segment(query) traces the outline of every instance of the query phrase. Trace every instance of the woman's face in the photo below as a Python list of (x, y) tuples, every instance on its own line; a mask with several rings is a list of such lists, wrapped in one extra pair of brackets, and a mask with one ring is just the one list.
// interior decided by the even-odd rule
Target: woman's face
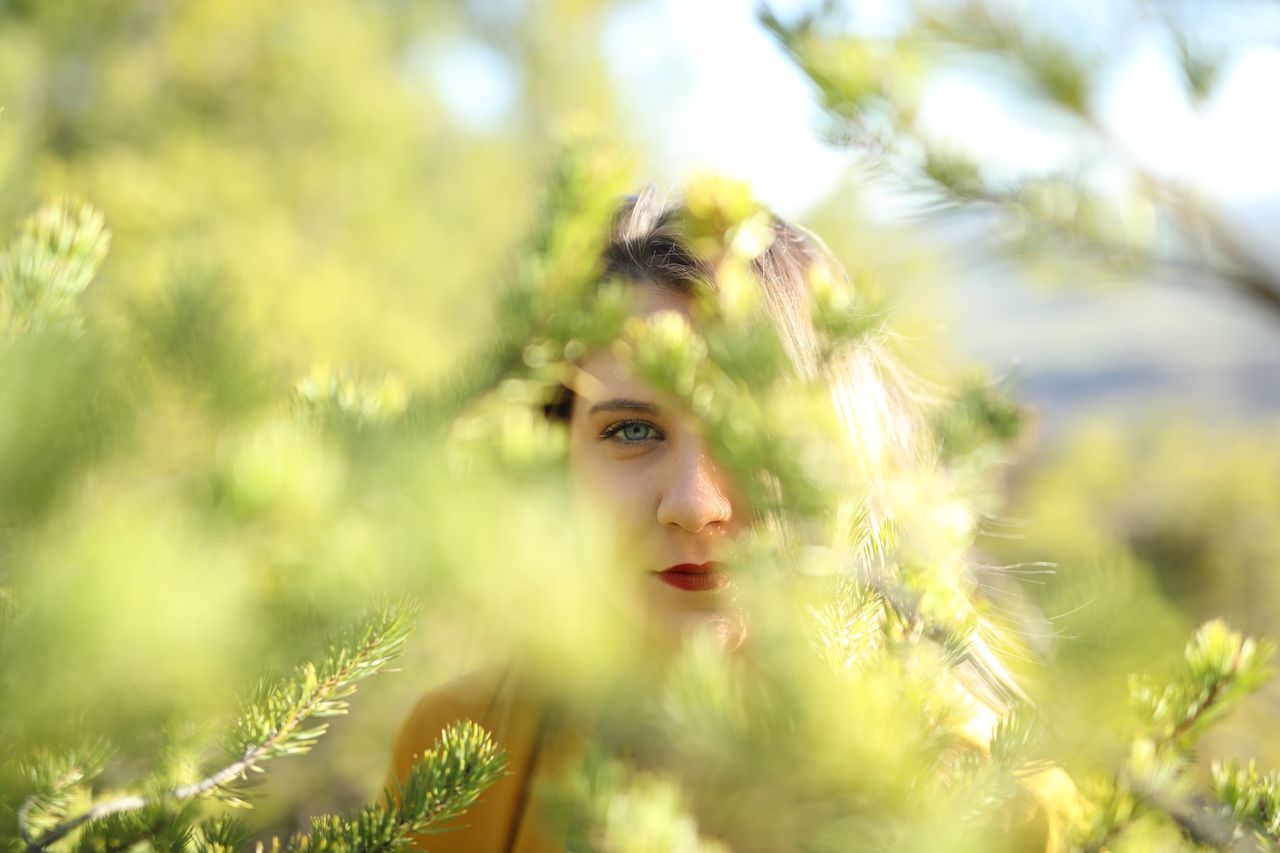
[[(729, 572), (718, 562), (743, 523), (743, 510), (726, 475), (711, 457), (700, 423), (661, 392), (631, 374), (624, 362), (606, 348), (583, 358), (573, 382), (575, 397), (570, 424), (570, 467), (579, 495), (612, 516), (624, 536), (624, 553), (638, 555), (643, 576), (639, 578), (648, 614), (657, 628), (675, 635), (699, 626), (711, 627), (723, 641), (736, 644), (737, 622), (732, 606), (733, 588)], [(652, 284), (637, 285), (637, 315), (646, 316), (665, 311), (679, 312), (691, 323), (689, 296)]]

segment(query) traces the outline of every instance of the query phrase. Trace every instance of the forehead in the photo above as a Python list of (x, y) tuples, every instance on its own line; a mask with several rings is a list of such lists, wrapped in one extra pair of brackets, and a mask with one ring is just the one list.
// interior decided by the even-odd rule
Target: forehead
[[(633, 376), (629, 367), (609, 348), (605, 347), (587, 354), (579, 361), (573, 382), (573, 390), (580, 397), (589, 401), (594, 401), (608, 397), (628, 396), (652, 398), (656, 395), (654, 389), (642, 380)], [(663, 312), (676, 312), (693, 324), (691, 297), (672, 288), (647, 283), (635, 285), (636, 294), (632, 316), (644, 317)]]

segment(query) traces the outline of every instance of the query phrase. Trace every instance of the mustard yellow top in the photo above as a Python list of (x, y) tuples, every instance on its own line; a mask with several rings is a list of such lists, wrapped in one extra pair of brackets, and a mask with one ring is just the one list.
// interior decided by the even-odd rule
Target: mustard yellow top
[(536, 781), (543, 773), (563, 760), (564, 745), (547, 737), (541, 713), (530, 710), (535, 705), (515, 700), (515, 679), (506, 670), (487, 670), (459, 679), (424, 697), (413, 709), (395, 739), (391, 771), (398, 780), (404, 780), (417, 757), (431, 748), (444, 728), (455, 721), (469, 719), (483, 726), (508, 753), (507, 775), (487, 789), (465, 814), (446, 825), (452, 830), (416, 837), (415, 847), (435, 853), (563, 853), (566, 846), (551, 839), (536, 819), (539, 809), (534, 800)]
[[(431, 748), (444, 728), (455, 721), (469, 719), (483, 726), (508, 753), (507, 775), (485, 791), (465, 814), (446, 825), (449, 830), (416, 837), (415, 848), (436, 853), (564, 853), (565, 845), (538, 819), (537, 782), (562, 764), (574, 752), (566, 738), (552, 735), (538, 704), (517, 698), (516, 682), (508, 670), (487, 670), (461, 678), (424, 697), (413, 709), (395, 739), (392, 760), (393, 777), (403, 781), (417, 757)], [(1080, 799), (1066, 774), (1054, 767), (1023, 778), (1029, 797), (1028, 812), (1013, 818), (1008, 832), (1009, 848), (1037, 853), (1064, 849), (1061, 834), (1064, 806), (1079, 808)]]

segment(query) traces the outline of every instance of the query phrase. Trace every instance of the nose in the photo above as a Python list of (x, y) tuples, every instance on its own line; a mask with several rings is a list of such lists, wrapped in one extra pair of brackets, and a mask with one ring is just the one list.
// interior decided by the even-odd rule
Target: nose
[(733, 507), (726, 478), (701, 441), (691, 441), (672, 459), (673, 467), (658, 505), (657, 520), (661, 526), (673, 525), (691, 533), (700, 533), (705, 530), (728, 526), (733, 516)]

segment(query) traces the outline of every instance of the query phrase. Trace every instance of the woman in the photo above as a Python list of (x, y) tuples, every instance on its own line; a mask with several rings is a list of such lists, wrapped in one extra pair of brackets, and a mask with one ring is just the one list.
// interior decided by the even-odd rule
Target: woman
[[(676, 647), (691, 634), (711, 635), (727, 650), (741, 647), (750, 640), (750, 623), (739, 603), (738, 584), (723, 558), (745, 531), (764, 524), (785, 535), (786, 521), (761, 510), (751, 472), (731, 469), (733, 460), (713, 444), (707, 419), (692, 415), (690, 402), (648, 381), (635, 364), (636, 343), (623, 335), (622, 346), (603, 346), (582, 354), (545, 413), (567, 427), (569, 468), (577, 494), (612, 517), (635, 571), (651, 643)], [(846, 453), (841, 477), (858, 482), (865, 492), (859, 529), (877, 531), (893, 522), (884, 489), (894, 473), (927, 466), (926, 442), (900, 376), (873, 338), (833, 353), (814, 322), (816, 289), (840, 280), (840, 271), (816, 240), (775, 216), (763, 214), (763, 238), (752, 242), (740, 226), (728, 241), (747, 245), (740, 255), (759, 306), (785, 351), (792, 376), (826, 386)], [(417, 754), (429, 749), (443, 726), (466, 717), (488, 728), (508, 750), (510, 775), (490, 789), (467, 814), (464, 828), (425, 839), (432, 851), (563, 851), (565, 843), (541, 825), (534, 782), (565, 762), (576, 751), (569, 738), (551, 735), (540, 701), (507, 671), (469, 677), (423, 699), (401, 730), (394, 747), (394, 773), (402, 779)], [(688, 206), (662, 207), (650, 189), (619, 207), (603, 257), (602, 282), (623, 282), (631, 292), (631, 329), (657, 322), (701, 328), (706, 321), (701, 296), (725, 288), (734, 263), (713, 240), (711, 253), (695, 251), (699, 215)], [(1019, 694), (1011, 678), (978, 633), (955, 673), (968, 713), (960, 727), (979, 748), (988, 741), (993, 722)], [(880, 540), (869, 533), (852, 545), (860, 562), (874, 563)]]

